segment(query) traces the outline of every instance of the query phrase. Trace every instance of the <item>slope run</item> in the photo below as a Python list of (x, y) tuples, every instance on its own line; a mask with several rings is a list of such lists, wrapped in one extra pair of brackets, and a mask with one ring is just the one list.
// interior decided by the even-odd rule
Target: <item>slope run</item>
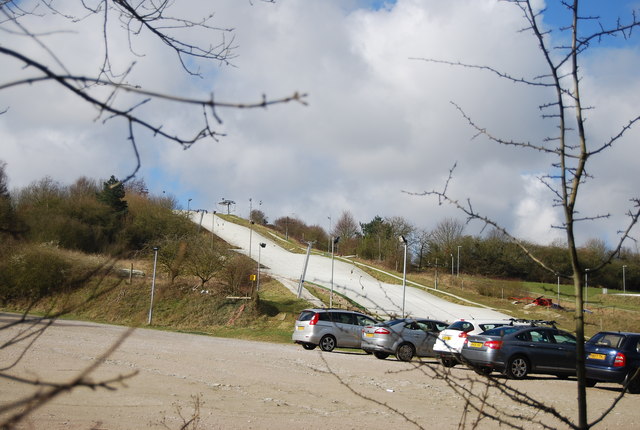
[[(260, 262), (264, 272), (279, 280), (295, 294), (304, 268), (305, 255), (289, 252), (272, 238), (265, 237), (247, 228), (225, 220), (212, 214), (204, 214), (191, 212), (191, 219), (205, 228), (234, 246), (239, 247), (238, 251)], [(333, 280), (334, 291), (347, 297), (363, 306), (372, 314), (380, 316), (400, 315), (402, 311), (403, 291), (402, 285), (383, 283), (371, 276), (355, 265), (334, 259)], [(450, 322), (459, 318), (472, 319), (504, 319), (510, 317), (489, 308), (478, 306), (468, 306), (451, 303), (417, 288), (406, 285), (405, 314), (417, 317), (431, 318)], [(311, 255), (307, 267), (305, 281), (320, 285), (329, 289), (331, 285), (331, 259), (323, 256)], [(320, 305), (305, 289), (302, 297)], [(259, 243), (266, 243), (265, 248), (260, 248)]]

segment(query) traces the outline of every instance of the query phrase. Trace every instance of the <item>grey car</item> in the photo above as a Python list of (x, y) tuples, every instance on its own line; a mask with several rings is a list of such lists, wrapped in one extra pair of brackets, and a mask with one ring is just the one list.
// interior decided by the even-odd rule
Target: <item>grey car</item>
[(503, 326), (486, 331), (482, 334), (469, 336), (462, 349), (462, 360), (479, 373), (488, 374), (494, 371), (502, 371), (508, 377), (514, 379), (523, 379), (530, 373), (551, 374), (560, 377), (567, 377), (576, 374), (576, 338), (571, 334), (552, 327), (530, 326)]
[(393, 354), (399, 361), (410, 361), (414, 356), (423, 357), (435, 357), (436, 353), (432, 350), (439, 333), (449, 325), (445, 322), (428, 319), (403, 318), (379, 323), (371, 326), (367, 326), (362, 329), (362, 349), (373, 354), (380, 359), (384, 359)]
[(324, 351), (331, 352), (335, 347), (346, 348), (360, 348), (362, 327), (375, 324), (377, 320), (370, 316), (359, 312), (336, 309), (317, 309), (306, 309), (301, 312), (295, 323), (292, 338), (294, 342), (302, 345), (305, 349), (312, 350), (319, 346)]

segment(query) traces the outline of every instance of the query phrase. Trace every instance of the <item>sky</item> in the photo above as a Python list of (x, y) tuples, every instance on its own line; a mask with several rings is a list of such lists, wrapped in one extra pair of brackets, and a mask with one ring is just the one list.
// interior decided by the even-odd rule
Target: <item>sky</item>
[[(538, 143), (554, 132), (555, 123), (542, 118), (539, 106), (553, 99), (550, 90), (509, 83), (490, 73), (422, 61), (427, 58), (491, 66), (515, 76), (534, 77), (547, 72), (535, 40), (525, 31), (521, 11), (511, 4), (494, 0), (278, 0), (274, 3), (248, 0), (192, 0), (175, 6), (171, 13), (195, 18), (214, 12), (212, 25), (234, 30), (224, 35), (234, 45), (232, 64), (188, 63), (202, 71), (201, 78), (185, 74), (173, 52), (144, 33), (130, 45), (114, 16), (111, 21), (109, 45), (113, 69), (122, 72), (135, 62), (127, 79), (151, 91), (206, 99), (213, 93), (218, 101), (248, 103), (305, 93), (307, 106), (292, 102), (263, 109), (219, 109), (221, 139), (200, 141), (188, 150), (138, 129), (136, 135), (142, 165), (136, 177), (144, 179), (152, 194), (172, 194), (183, 208), (227, 211), (219, 202), (225, 198), (236, 202), (229, 210), (247, 218), (250, 208), (263, 210), (269, 222), (287, 215), (328, 230), (346, 210), (363, 224), (376, 217), (404, 217), (417, 228), (431, 230), (446, 217), (467, 221), (461, 212), (421, 192), (443, 189), (452, 166), (456, 166), (447, 190), (456, 201), (470, 201), (476, 211), (498, 222), (516, 237), (544, 244), (563, 237), (559, 225), (562, 219), (551, 193), (537, 178), (554, 173), (552, 159), (539, 152), (501, 146), (477, 135), (455, 106), (462, 108), (477, 124), (503, 139)], [(136, 161), (125, 121), (106, 118), (74, 96), (49, 83), (0, 89), (0, 154), (13, 190), (48, 176), (66, 185), (83, 176), (105, 180), (112, 175), (122, 179), (135, 171)], [(581, 59), (582, 94), (585, 104), (594, 108), (587, 113), (588, 144), (598, 148), (640, 112), (640, 39), (636, 31), (626, 42), (621, 37), (593, 44)], [(608, 218), (577, 225), (578, 240), (598, 238), (612, 245), (628, 221), (629, 199), (639, 197), (640, 127), (636, 126), (610, 149), (594, 157), (588, 173), (593, 177), (583, 186), (578, 209), (585, 217), (609, 214)], [(20, 35), (9, 21), (0, 23), (0, 43), (39, 59), (56, 71), (64, 66), (74, 74), (94, 74), (105, 58), (98, 15), (72, 23), (45, 14), (21, 20), (21, 25), (39, 34), (39, 43)], [(169, 103), (149, 102), (136, 111), (165, 130), (194, 130), (203, 118), (201, 110)], [(608, 25), (640, 8), (639, 0), (581, 1), (590, 17), (598, 15)], [(34, 73), (7, 56), (0, 56), (0, 85)], [(557, 1), (550, 1), (542, 22), (549, 29), (565, 22)], [(221, 35), (192, 29), (180, 34), (196, 42), (217, 43)], [(470, 222), (465, 232), (478, 235), (483, 225)], [(559, 44), (566, 34), (556, 30), (548, 35)], [(65, 2), (66, 13), (80, 15), (71, 2)], [(130, 96), (118, 95), (118, 103), (133, 103)]]

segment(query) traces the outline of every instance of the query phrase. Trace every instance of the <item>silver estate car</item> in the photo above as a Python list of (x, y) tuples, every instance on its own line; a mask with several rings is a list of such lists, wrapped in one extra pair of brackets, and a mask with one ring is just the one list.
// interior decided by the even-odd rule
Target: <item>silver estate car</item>
[(393, 353), (400, 361), (410, 361), (414, 356), (423, 357), (435, 357), (436, 353), (432, 350), (439, 332), (449, 325), (445, 322), (427, 319), (419, 319), (407, 318), (382, 322), (371, 326), (367, 326), (362, 329), (362, 349), (373, 354), (380, 359), (384, 359)]
[(372, 317), (359, 312), (336, 309), (305, 309), (300, 314), (295, 322), (292, 340), (296, 343), (301, 344), (306, 350), (313, 350), (319, 345), (322, 350), (329, 352), (337, 347), (344, 348), (361, 348), (361, 333), (364, 326), (376, 324), (378, 321)]

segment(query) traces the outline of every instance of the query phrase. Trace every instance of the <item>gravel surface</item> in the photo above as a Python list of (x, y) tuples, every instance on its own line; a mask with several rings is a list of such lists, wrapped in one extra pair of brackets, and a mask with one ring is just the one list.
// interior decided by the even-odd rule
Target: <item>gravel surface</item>
[[(472, 428), (477, 415), (465, 402), (463, 394), (451, 388), (451, 382), (472, 393), (484, 393), (486, 379), (462, 367), (453, 368), (448, 378), (437, 377), (445, 370), (432, 360), (403, 363), (392, 358), (379, 360), (358, 350), (333, 352), (307, 351), (296, 345), (285, 345), (166, 332), (137, 328), (89, 377), (95, 382), (138, 372), (123, 383), (111, 384), (115, 390), (80, 388), (62, 394), (34, 412), (19, 428), (30, 429), (177, 429), (193, 415), (195, 402), (199, 402), (198, 429), (319, 429)], [(74, 321), (58, 321), (44, 332), (8, 373), (15, 376), (64, 383), (88, 367), (99, 363), (99, 358), (127, 329), (121, 327)], [(508, 381), (497, 375), (497, 380), (526, 393), (572, 419), (576, 416), (576, 382), (543, 376), (521, 381)], [(536, 409), (515, 402), (489, 388), (486, 410), (525, 428), (542, 428), (538, 420), (551, 428), (569, 428), (565, 424)], [(598, 428), (640, 428), (639, 396), (625, 396)], [(587, 391), (591, 417), (595, 417), (609, 406), (621, 390), (617, 385), (602, 384)], [(0, 381), (0, 407), (34, 392), (33, 388), (3, 377)], [(0, 353), (0, 367), (4, 369), (19, 358), (24, 346), (4, 347)], [(0, 313), (0, 342), (4, 343), (21, 330), (20, 326), (5, 328), (14, 316)], [(477, 428), (497, 428), (499, 423), (484, 419)], [(523, 420), (510, 419), (509, 415), (523, 416)], [(492, 411), (490, 404), (500, 406)]]

